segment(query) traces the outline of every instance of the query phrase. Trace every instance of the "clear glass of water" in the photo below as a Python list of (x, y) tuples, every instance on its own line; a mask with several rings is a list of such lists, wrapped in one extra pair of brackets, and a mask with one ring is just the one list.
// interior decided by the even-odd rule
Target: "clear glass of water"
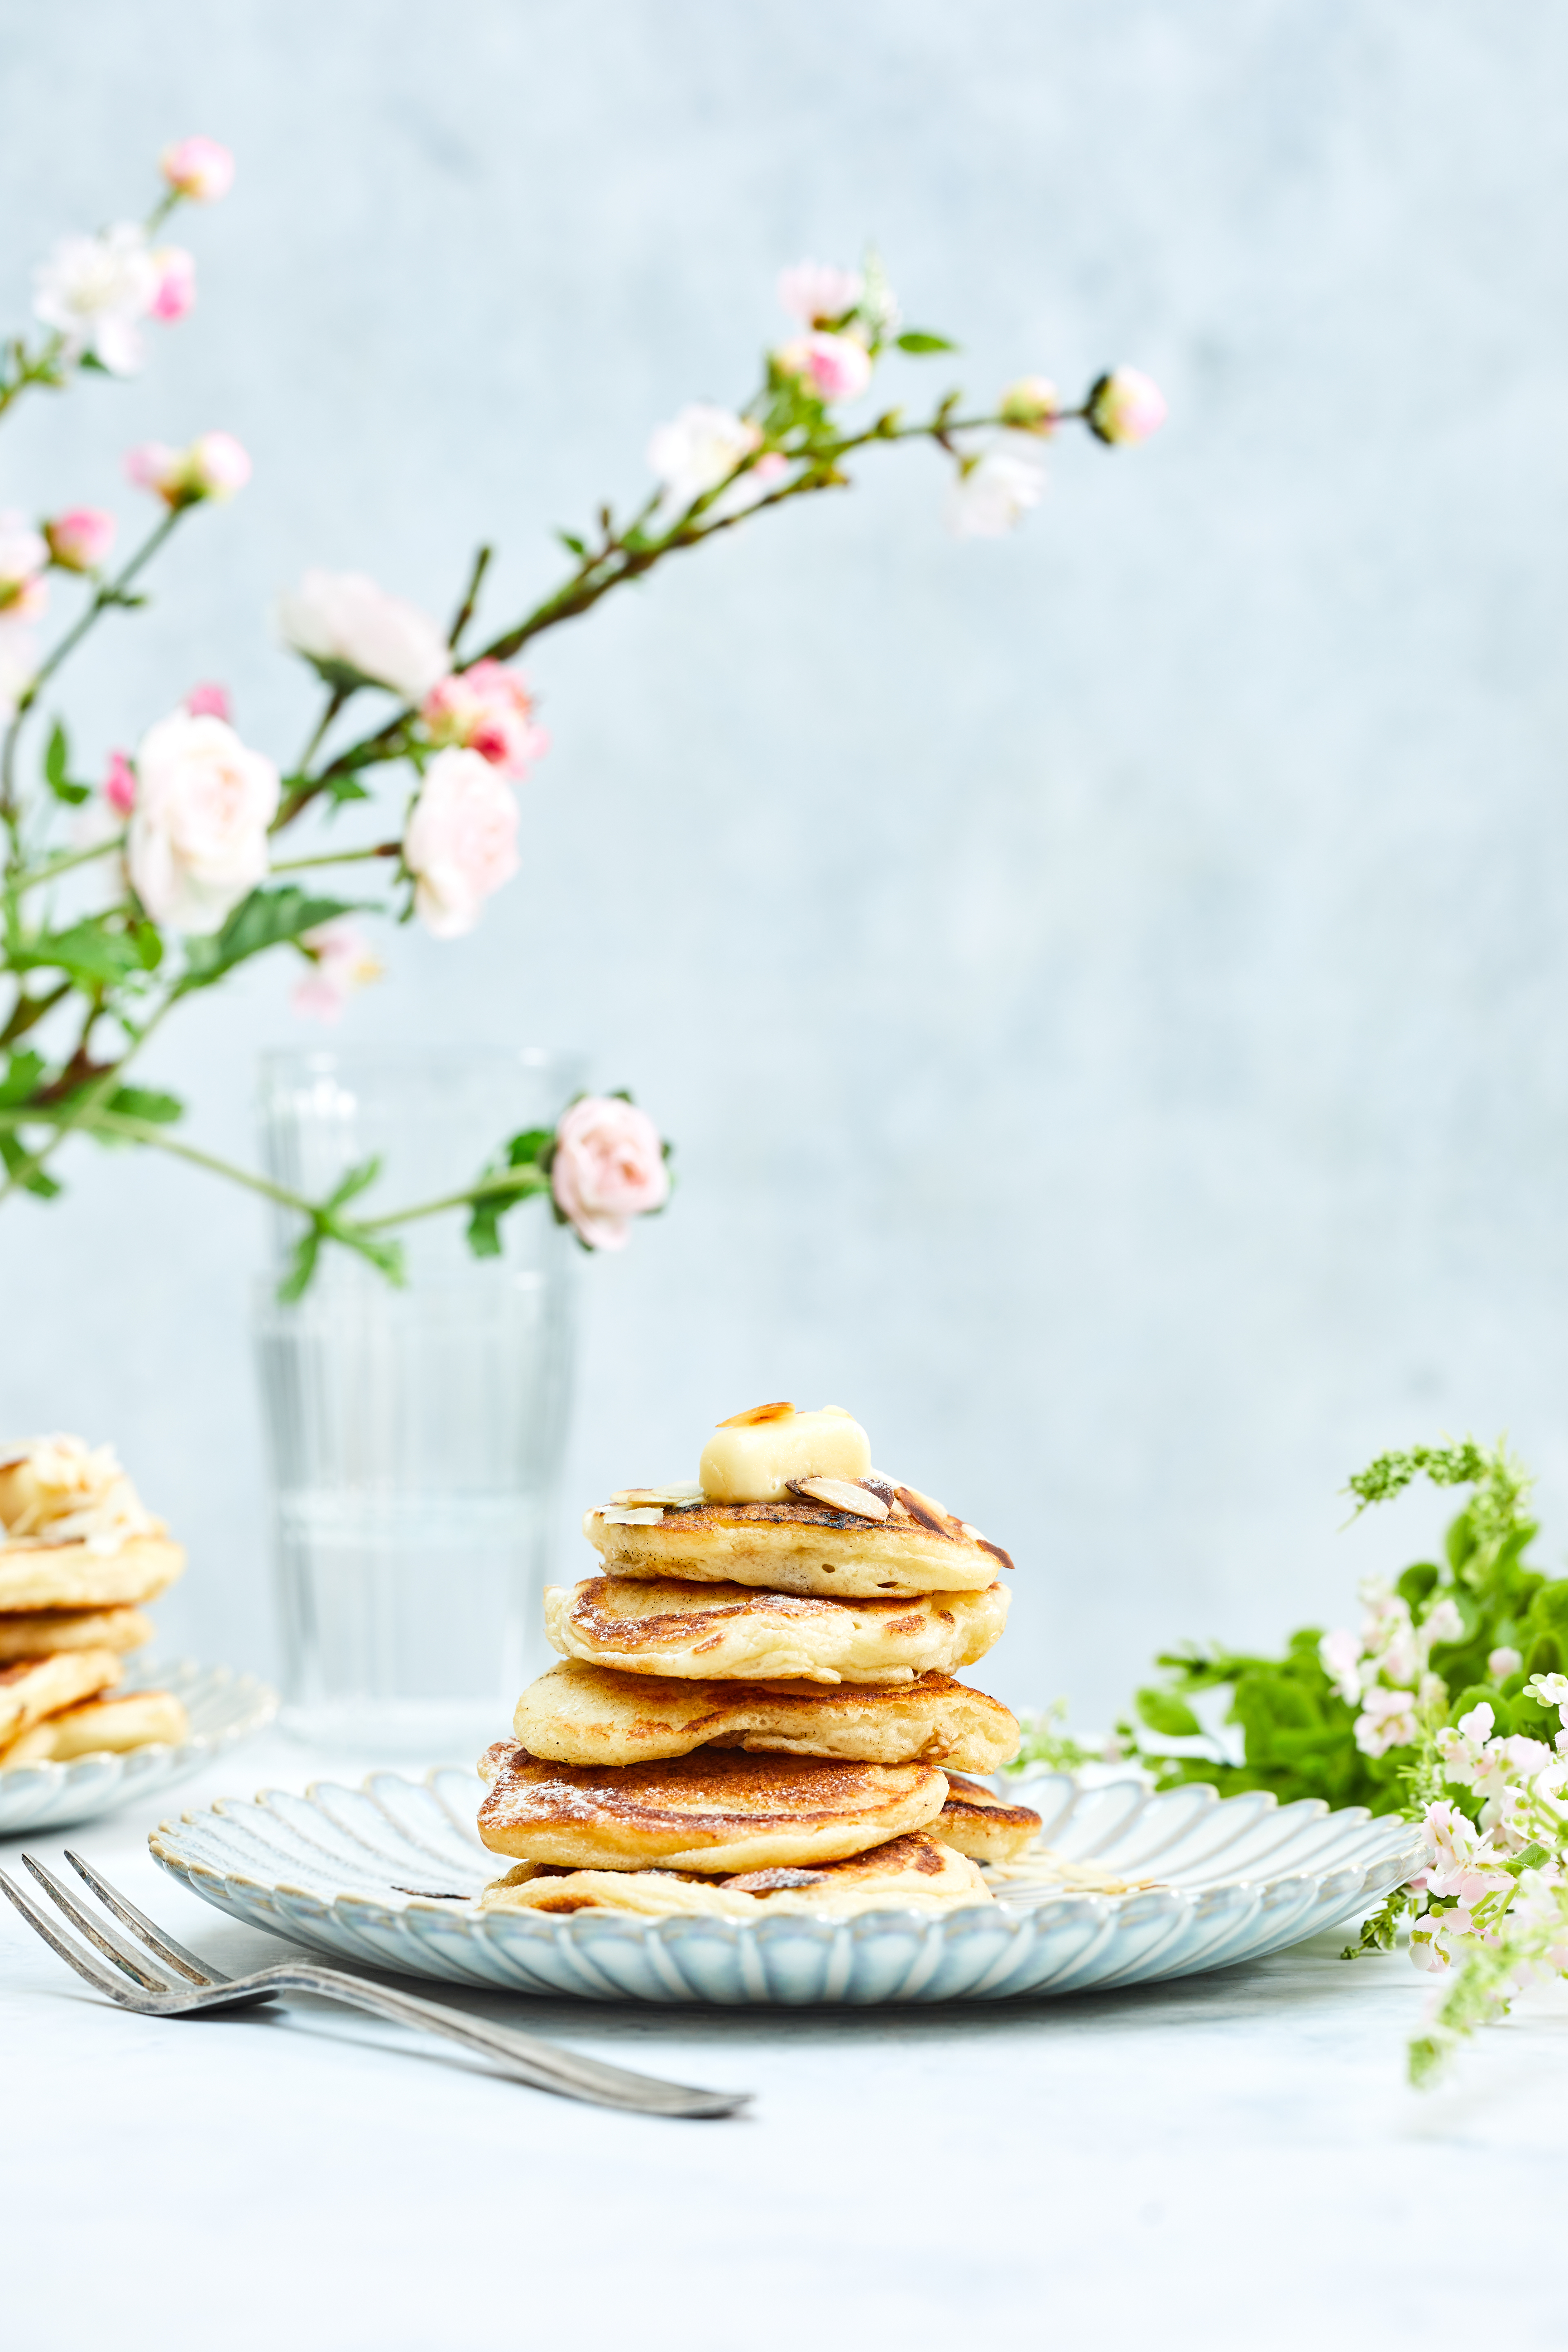
[[(542, 1584), (568, 1414), (575, 1249), (541, 1199), (521, 1202), (501, 1221), (502, 1256), (475, 1260), (465, 1243), (461, 1211), (406, 1227), (407, 1287), (397, 1289), (354, 1255), (328, 1245), (303, 1300), (285, 1305), (275, 1295), (300, 1227), (290, 1212), (276, 1213), (274, 1269), (258, 1289), (256, 1332), (274, 1487), (276, 1563), (285, 1657), (283, 1727), (310, 1741), (434, 1761), (467, 1759), (508, 1730), (518, 1693), (539, 1659)], [(556, 1053), (395, 1050), (271, 1055), (262, 1062), (263, 1145), (268, 1173), (290, 1189), (320, 1200), (356, 1164), (379, 1155), (383, 1171), (363, 1206), (367, 1214), (463, 1189), (511, 1133), (553, 1123), (583, 1082), (579, 1058)]]

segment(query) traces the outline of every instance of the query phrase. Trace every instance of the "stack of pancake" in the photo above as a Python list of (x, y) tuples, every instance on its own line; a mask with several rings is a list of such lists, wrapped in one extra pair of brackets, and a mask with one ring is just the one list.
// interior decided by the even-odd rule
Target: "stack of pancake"
[(185, 1555), (143, 1507), (108, 1446), (90, 1450), (78, 1438), (55, 1435), (0, 1449), (0, 1770), (185, 1738), (189, 1727), (184, 1706), (169, 1693), (142, 1689), (117, 1696), (127, 1655), (149, 1640), (153, 1627), (142, 1608), (182, 1572)]
[(575, 1587), (545, 1591), (546, 1632), (562, 1660), (521, 1695), (510, 1739), (495, 1743), (479, 1765), (489, 1787), (478, 1820), (484, 1844), (517, 1864), (484, 1893), (484, 1908), (568, 1913), (588, 1908), (743, 1917), (801, 1912), (838, 1916), (891, 1904), (926, 1908), (992, 1899), (980, 1864), (1013, 1860), (1037, 1837), (1040, 1819), (963, 1775), (994, 1772), (1016, 1752), (1019, 1726), (1000, 1702), (951, 1677), (991, 1650), (1006, 1622), (1008, 1555), (921, 1492), (873, 1472), (865, 1431), (838, 1407), (805, 1413), (778, 1402), (721, 1423), (703, 1452), (696, 1486), (624, 1489), (583, 1522), (604, 1571)]

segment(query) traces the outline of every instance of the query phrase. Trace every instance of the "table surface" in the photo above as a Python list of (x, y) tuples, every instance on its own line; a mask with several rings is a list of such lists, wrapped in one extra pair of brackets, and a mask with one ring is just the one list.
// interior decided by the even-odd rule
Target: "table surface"
[[(1553, 2244), (1568, 2121), (1568, 2000), (1546, 1995), (1478, 2041), (1436, 2093), (1405, 2088), (1402, 2052), (1431, 1994), (1405, 1955), (1342, 1963), (1338, 1932), (1268, 1960), (1165, 1985), (1067, 1999), (850, 2012), (651, 2010), (432, 1988), (438, 1999), (647, 2071), (758, 2094), (746, 2119), (691, 2124), (628, 2117), (513, 2086), (403, 2032), (310, 2000), (226, 2020), (148, 2021), (111, 2010), (0, 1904), (0, 2207), (8, 2254), (0, 2332), (8, 2352), (174, 2352), (219, 2342), (226, 2352), (440, 2352), (468, 2345), (671, 2347), (954, 2346), (979, 2322), (1100, 2346), (1293, 2346), (1436, 2326), (1446, 2342), (1504, 2314), (1511, 2344), (1562, 2346), (1560, 2295), (1538, 2254), (1526, 2282), (1503, 2284), (1510, 2247)], [(327, 1758), (269, 1734), (178, 1789), (76, 1830), (0, 1844), (0, 1864), (14, 1874), (22, 1843), (51, 1864), (72, 1843), (173, 1934), (235, 1974), (291, 1948), (208, 1907), (153, 1864), (144, 1840), (155, 1820), (220, 1795), (360, 1776), (374, 1759)]]

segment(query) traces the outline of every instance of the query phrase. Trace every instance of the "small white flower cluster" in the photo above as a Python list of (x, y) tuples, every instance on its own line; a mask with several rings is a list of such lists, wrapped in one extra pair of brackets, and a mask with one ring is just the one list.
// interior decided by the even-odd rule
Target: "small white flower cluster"
[(1482, 1957), (1499, 1965), (1489, 2006), (1500, 2011), (1512, 1990), (1568, 1971), (1568, 1675), (1550, 1674), (1533, 1675), (1525, 1689), (1542, 1707), (1557, 1707), (1561, 1727), (1552, 1745), (1521, 1735), (1494, 1737), (1495, 1710), (1485, 1701), (1436, 1736), (1444, 1780), (1472, 1790), (1483, 1801), (1475, 1823), (1450, 1800), (1428, 1804), (1424, 1820), (1428, 1864), (1410, 1885), (1417, 1906), (1411, 1935), (1411, 1958), (1423, 1969), (1441, 1972)]
[(1452, 1597), (1443, 1596), (1417, 1623), (1405, 1599), (1382, 1580), (1369, 1579), (1360, 1588), (1365, 1612), (1360, 1633), (1340, 1628), (1324, 1635), (1318, 1647), (1321, 1664), (1347, 1704), (1362, 1706), (1354, 1727), (1355, 1745), (1368, 1757), (1379, 1758), (1394, 1748), (1412, 1744), (1418, 1736), (1418, 1708), (1436, 1701), (1447, 1703), (1447, 1685), (1426, 1667), (1433, 1647), (1458, 1640), (1464, 1633), (1463, 1620)]

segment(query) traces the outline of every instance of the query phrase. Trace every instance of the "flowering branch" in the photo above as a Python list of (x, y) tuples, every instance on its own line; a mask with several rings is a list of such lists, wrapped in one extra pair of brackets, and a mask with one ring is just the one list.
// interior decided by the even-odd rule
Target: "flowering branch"
[[(380, 969), (347, 918), (358, 911), (418, 917), (437, 939), (463, 937), (519, 865), (517, 790), (549, 748), (529, 687), (511, 665), (522, 648), (622, 586), (756, 514), (849, 482), (847, 461), (873, 445), (926, 440), (952, 462), (951, 523), (959, 535), (993, 536), (1014, 526), (1042, 495), (1044, 445), (1074, 422), (1109, 444), (1145, 439), (1165, 413), (1156, 388), (1130, 368), (1104, 373), (1071, 409), (1043, 377), (1020, 377), (991, 405), (965, 415), (956, 391), (915, 422), (892, 406), (853, 426), (838, 412), (868, 393), (882, 357), (950, 352), (944, 337), (906, 329), (876, 257), (859, 273), (804, 264), (782, 276), (779, 295), (797, 331), (767, 353), (758, 389), (740, 412), (696, 404), (654, 431), (647, 450), (654, 488), (619, 525), (606, 505), (587, 538), (562, 532), (574, 569), (540, 604), (468, 654), (493, 553), (480, 545), (447, 630), (362, 576), (311, 573), (278, 607), (284, 640), (318, 672), (325, 697), (296, 767), (285, 773), (237, 733), (224, 688), (205, 685), (144, 732), (134, 754), (114, 751), (97, 788), (72, 774), (68, 737), (57, 719), (42, 759), (43, 812), (80, 805), (96, 836), (53, 848), (35, 830), (19, 749), (42, 692), (104, 614), (142, 603), (132, 587), (190, 507), (230, 498), (249, 479), (250, 459), (230, 435), (209, 431), (184, 449), (152, 443), (129, 453), (126, 473), (164, 509), (136, 553), (110, 577), (114, 517), (83, 507), (33, 525), (0, 515), (0, 811), (7, 839), (0, 892), (5, 969), (16, 990), (0, 1034), (0, 1194), (58, 1192), (47, 1168), (72, 1132), (166, 1150), (275, 1198), (306, 1220), (292, 1276), (299, 1295), (327, 1243), (353, 1249), (395, 1278), (397, 1256), (383, 1228), (467, 1205), (469, 1245), (480, 1255), (500, 1249), (499, 1221), (515, 1202), (543, 1192), (588, 1246), (620, 1247), (629, 1216), (663, 1205), (668, 1178), (627, 1106), (574, 1107), (555, 1130), (515, 1139), (477, 1187), (391, 1215), (364, 1218), (356, 1205), (371, 1174), (353, 1171), (328, 1201), (308, 1203), (167, 1135), (183, 1106), (124, 1083), (130, 1065), (174, 1007), (261, 952), (289, 947), (305, 962), (296, 1006), (328, 1017)], [(74, 371), (133, 373), (146, 321), (181, 319), (195, 300), (191, 255), (153, 242), (177, 204), (221, 198), (234, 176), (227, 151), (191, 138), (163, 156), (163, 191), (144, 221), (61, 242), (37, 271), (34, 306), (43, 340), (14, 342), (0, 364), (0, 414), (31, 383), (63, 385)], [(311, 806), (370, 800), (372, 772), (401, 761), (413, 773), (406, 806), (369, 842), (275, 857), (277, 839)], [(368, 908), (311, 894), (292, 877), (387, 861), (395, 900)], [(53, 571), (84, 577), (90, 592), (74, 624), (41, 659), (20, 626), (44, 610)], [(107, 860), (106, 904), (61, 924), (46, 886)], [(334, 751), (331, 739), (346, 707), (365, 691), (392, 695), (392, 714)]]

